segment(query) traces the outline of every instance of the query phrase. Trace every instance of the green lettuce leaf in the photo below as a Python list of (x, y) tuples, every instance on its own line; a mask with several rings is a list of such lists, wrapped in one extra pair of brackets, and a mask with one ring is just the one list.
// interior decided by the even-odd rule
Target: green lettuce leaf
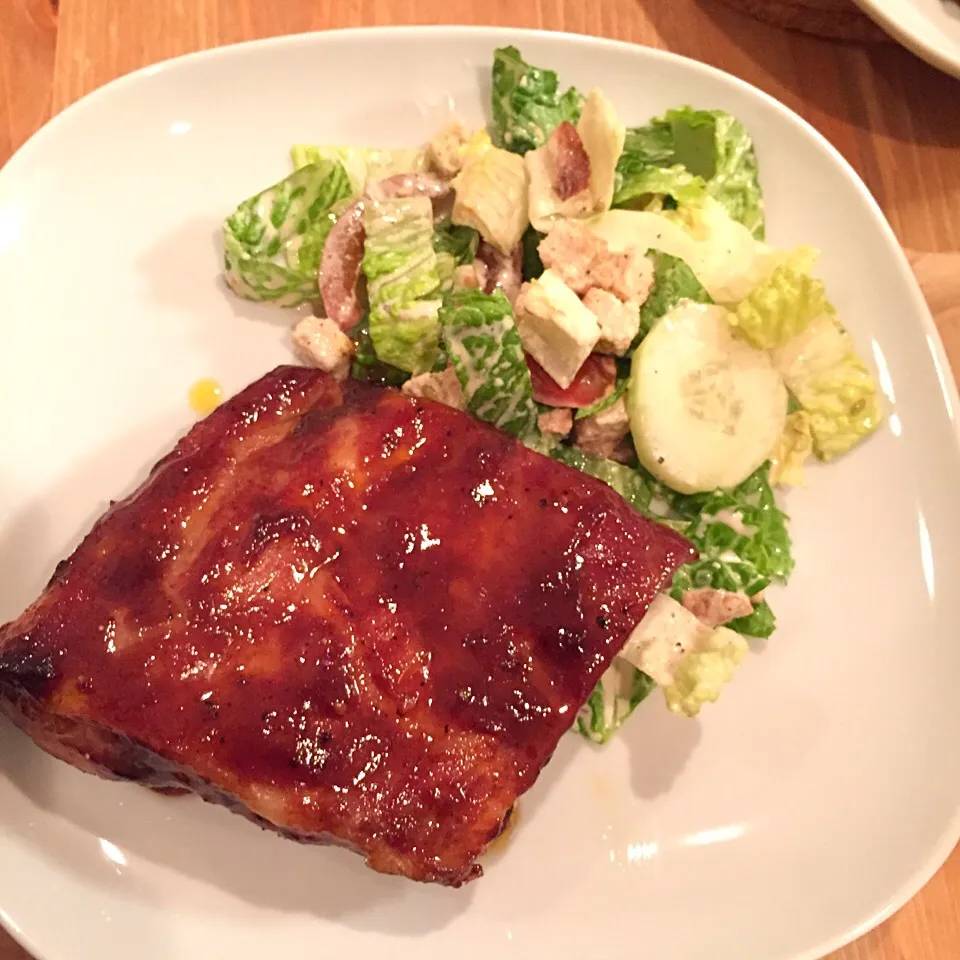
[(849, 335), (830, 309), (813, 320), (802, 332), (771, 352), (775, 366), (793, 396), (807, 415), (815, 455), (822, 460), (828, 460), (849, 450), (875, 430), (882, 422), (883, 414), (877, 385), (865, 364), (856, 353)]
[(606, 743), (617, 731), (623, 723), (656, 686), (651, 678), (624, 660), (616, 659), (604, 673), (593, 692), (579, 712), (575, 726), (576, 731), (586, 738), (598, 744)]
[(707, 182), (707, 192), (726, 208), (732, 218), (747, 227), (758, 241), (764, 239), (765, 231), (764, 205), (758, 175), (758, 166), (753, 142), (742, 123), (729, 114), (719, 110), (705, 111), (687, 107), (668, 111), (665, 118), (672, 128), (675, 147), (674, 160)]
[(367, 201), (364, 213), (366, 236), (362, 269), (367, 277), (370, 306), (369, 331), (377, 356), (384, 362), (414, 374), (429, 371), (436, 363), (439, 353), (439, 333), (440, 279), (436, 254), (433, 247), (433, 216), (430, 199), (424, 197)]
[(732, 592), (742, 592), (752, 597), (770, 586), (770, 578), (762, 575), (756, 565), (729, 554), (725, 559), (705, 557), (685, 565), (677, 573), (671, 586), (670, 595), (679, 601), (687, 590), (706, 588), (720, 589)]
[(629, 158), (626, 162), (635, 165), (643, 164), (648, 167), (668, 167), (673, 165), (675, 151), (674, 136), (671, 124), (663, 118), (657, 118), (644, 127), (627, 129), (622, 157)]
[(544, 237), (530, 224), (524, 233), (521, 241), (522, 245), (522, 279), (526, 282), (540, 277), (544, 271), (544, 266), (539, 254), (539, 245)]
[(691, 270), (683, 260), (657, 250), (649, 250), (648, 255), (654, 263), (654, 284), (648, 297), (641, 307), (640, 314), (640, 327), (637, 337), (631, 347), (631, 351), (649, 331), (655, 322), (671, 310), (682, 300), (692, 300), (699, 303), (712, 304), (713, 300)]
[(728, 628), (720, 627), (708, 633), (701, 647), (691, 652), (680, 662), (671, 684), (663, 688), (668, 710), (689, 717), (696, 716), (704, 703), (717, 701), (722, 690), (732, 678), (738, 666), (749, 651), (747, 643), (739, 634)]
[(363, 193), (367, 182), (379, 180), (398, 173), (420, 172), (426, 168), (426, 152), (421, 148), (374, 148), (320, 145), (295, 145), (290, 152), (295, 168), (322, 161), (341, 162), (349, 177), (353, 194), (358, 196)]
[(772, 349), (780, 347), (799, 334), (817, 317), (830, 309), (822, 281), (784, 265), (775, 268), (772, 274), (758, 286), (729, 313), (729, 320), (740, 336), (757, 349)]
[[(703, 559), (722, 562), (725, 555), (736, 554), (740, 561), (752, 565), (760, 577), (785, 583), (793, 569), (792, 544), (787, 528), (787, 518), (777, 505), (769, 480), (770, 464), (765, 463), (733, 490), (691, 495), (674, 495), (670, 506), (674, 516), (689, 522), (684, 534), (698, 547)], [(751, 595), (764, 588), (730, 587), (725, 585), (724, 589), (741, 589)], [(722, 585), (715, 583), (699, 583), (695, 586)]]
[(674, 201), (695, 202), (703, 196), (706, 186), (703, 179), (674, 161), (674, 139), (671, 125), (661, 118), (653, 121), (645, 127), (628, 129), (623, 150), (617, 163), (613, 207), (632, 205), (643, 198), (649, 199), (668, 197)]
[(572, 88), (561, 94), (556, 73), (527, 64), (515, 47), (509, 46), (495, 50), (492, 81), (492, 117), (491, 138), (495, 145), (519, 154), (543, 146), (552, 130), (563, 121), (577, 123), (583, 106), (583, 95)]
[(369, 330), (369, 321), (366, 317), (350, 334), (355, 344), (356, 348), (351, 367), (351, 375), (354, 379), (382, 386), (400, 387), (410, 377), (409, 373), (384, 362), (377, 356)]
[(454, 258), (456, 266), (472, 263), (475, 259), (480, 237), (478, 232), (469, 226), (453, 224), (451, 217), (445, 217), (435, 228), (433, 240), (434, 250), (439, 254), (444, 253), (449, 254)]
[(266, 190), (244, 201), (224, 223), (225, 279), (234, 292), (247, 299), (273, 302), (281, 306), (294, 306), (319, 296), (317, 277), (323, 245), (340, 209), (337, 204), (350, 196), (350, 184), (345, 170), (338, 162), (322, 161), (302, 168)]
[(449, 292), (453, 286), (453, 279), (457, 264), (453, 255), (446, 252), (436, 252), (436, 259), (437, 271), (439, 279), (439, 289), (442, 294)]
[(632, 206), (655, 197), (671, 197), (675, 203), (695, 203), (702, 198), (706, 190), (706, 184), (702, 178), (690, 173), (684, 166), (677, 164), (666, 167), (656, 167), (637, 162), (627, 155), (622, 154), (617, 167), (612, 207)]
[[(765, 464), (733, 490), (693, 495), (681, 495), (662, 491), (658, 498), (666, 503), (666, 514), (672, 526), (691, 540), (700, 554), (700, 558), (678, 569), (671, 586), (670, 595), (679, 602), (687, 590), (710, 587), (757, 596), (773, 582), (786, 583), (794, 567), (791, 539), (787, 527), (787, 517), (777, 505), (769, 478), (769, 464)], [(767, 638), (775, 631), (776, 619), (766, 600), (755, 604), (752, 614), (726, 624), (729, 628), (749, 636)]]
[(753, 613), (729, 622), (724, 626), (745, 636), (762, 639), (769, 638), (776, 630), (776, 618), (767, 601), (763, 600), (754, 605)]
[(605, 459), (589, 456), (573, 446), (559, 445), (549, 452), (552, 458), (601, 480), (610, 486), (639, 512), (649, 515), (652, 500), (660, 486), (643, 469), (636, 469)]
[[(706, 111), (685, 107), (669, 111), (646, 126), (629, 130), (618, 168), (618, 194), (613, 205), (628, 203), (639, 195), (663, 193), (682, 203), (694, 201), (705, 192), (721, 203), (733, 219), (745, 225), (758, 241), (764, 238), (764, 208), (753, 143), (742, 124), (724, 111)], [(643, 189), (644, 176), (654, 177), (649, 168), (673, 168), (682, 167), (688, 175), (685, 179), (674, 172), (672, 188), (668, 176), (659, 181), (660, 191)]]
[(476, 416), (501, 428), (527, 442), (539, 444), (541, 440), (537, 426), (538, 410), (533, 398), (531, 381), (509, 300), (499, 290), (490, 295), (471, 289), (451, 291), (444, 298), (439, 317), (443, 344), (463, 389), (468, 409)]
[[(749, 637), (766, 638), (773, 634), (777, 622), (769, 604), (758, 596), (774, 582), (786, 582), (794, 567), (786, 516), (777, 506), (769, 481), (769, 465), (765, 464), (733, 490), (685, 496), (668, 490), (641, 467), (629, 467), (584, 455), (574, 448), (560, 445), (549, 452), (553, 458), (602, 479), (642, 513), (671, 527), (689, 538), (701, 556), (678, 569), (670, 586), (669, 595), (679, 603), (687, 590), (706, 587), (744, 593), (755, 599), (753, 612), (725, 625), (726, 630)], [(631, 667), (627, 677), (637, 684), (638, 698), (617, 694), (617, 683), (628, 683), (617, 672), (605, 674), (579, 716), (574, 730), (600, 744), (611, 737), (655, 684), (649, 676)], [(691, 663), (680, 679), (680, 686), (665, 695), (680, 713), (714, 698), (741, 658), (739, 644), (721, 650), (707, 649), (708, 656)], [(626, 662), (618, 658), (614, 666)]]

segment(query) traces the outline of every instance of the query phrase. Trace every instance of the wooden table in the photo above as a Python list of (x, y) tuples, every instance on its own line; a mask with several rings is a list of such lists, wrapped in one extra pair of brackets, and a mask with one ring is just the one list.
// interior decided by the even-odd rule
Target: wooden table
[[(53, 113), (113, 78), (151, 62), (206, 47), (277, 34), (371, 24), (468, 23), (547, 28), (600, 35), (668, 49), (716, 65), (766, 90), (808, 119), (840, 149), (867, 182), (911, 256), (935, 313), (955, 370), (960, 372), (960, 82), (939, 74), (893, 44), (861, 47), (831, 43), (761, 25), (713, 0), (505, 0), (288, 0), (19, 0), (0, 0), (0, 164)], [(832, 960), (956, 960), (960, 955), (960, 847), (924, 891), (885, 925), (832, 956)], [(0, 960), (30, 960), (25, 953), (0, 931)]]

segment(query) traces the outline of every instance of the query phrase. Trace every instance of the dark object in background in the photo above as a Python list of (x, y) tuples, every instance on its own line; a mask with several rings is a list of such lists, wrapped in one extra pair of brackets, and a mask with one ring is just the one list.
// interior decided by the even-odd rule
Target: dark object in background
[(849, 0), (723, 0), (727, 4), (765, 22), (789, 29), (832, 39), (865, 42), (886, 42), (890, 39), (884, 31), (864, 14)]

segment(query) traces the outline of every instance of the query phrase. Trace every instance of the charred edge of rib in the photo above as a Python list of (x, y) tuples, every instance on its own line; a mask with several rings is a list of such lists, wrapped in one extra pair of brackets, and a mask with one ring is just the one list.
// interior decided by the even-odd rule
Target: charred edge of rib
[(38, 656), (29, 651), (21, 650), (13, 653), (9, 652), (0, 655), (0, 684), (11, 684), (31, 697), (39, 699), (47, 693), (56, 678), (56, 668), (50, 656)]

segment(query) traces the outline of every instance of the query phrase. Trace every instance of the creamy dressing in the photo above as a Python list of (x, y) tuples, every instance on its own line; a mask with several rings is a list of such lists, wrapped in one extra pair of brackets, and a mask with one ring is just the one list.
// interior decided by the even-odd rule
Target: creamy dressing
[(740, 535), (748, 538), (753, 536), (757, 531), (756, 527), (744, 523), (742, 516), (739, 511), (726, 508), (719, 511), (714, 515), (706, 519), (724, 523)]

